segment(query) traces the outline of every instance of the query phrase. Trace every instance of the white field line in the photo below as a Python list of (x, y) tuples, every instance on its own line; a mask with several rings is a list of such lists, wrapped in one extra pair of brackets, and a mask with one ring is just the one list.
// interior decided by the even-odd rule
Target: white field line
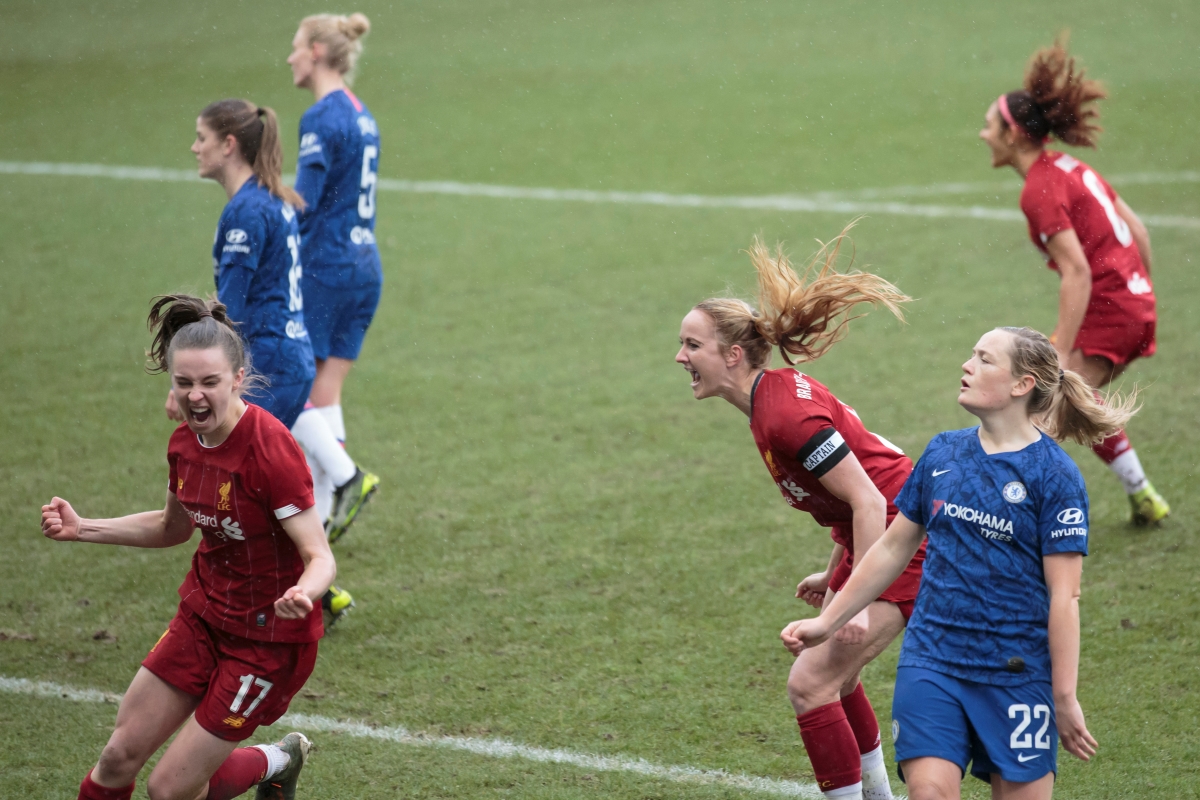
[[(841, 193), (826, 192), (813, 195), (717, 196), (709, 195), (524, 187), (445, 181), (415, 181), (383, 178), (377, 181), (379, 190), (410, 193), (602, 204), (625, 204), (701, 208), (725, 208), (813, 213), (898, 215), (932, 218), (963, 218), (1018, 222), (1024, 220), (1023, 214), (1015, 208), (915, 204), (864, 199), (840, 199)], [(0, 174), (13, 174), (109, 178), (131, 180), (196, 182), (200, 180), (193, 171), (185, 170), (88, 164), (0, 161)], [(894, 191), (929, 194), (945, 194), (947, 187), (956, 190), (974, 186), (1002, 187), (1007, 184), (942, 184), (935, 187), (901, 187), (856, 192), (865, 199), (870, 193), (881, 197)], [(1200, 229), (1200, 218), (1146, 214), (1143, 219), (1149, 226)], [(1166, 174), (1176, 179), (1193, 173)], [(1146, 173), (1134, 177), (1149, 178), (1156, 174)]]
[[(358, 722), (337, 720), (321, 716), (294, 713), (286, 715), (276, 724), (308, 731), (331, 732), (358, 738), (376, 739), (403, 745), (451, 749), (493, 758), (514, 758), (544, 763), (562, 764), (593, 771), (631, 773), (649, 778), (687, 784), (713, 785), (778, 796), (820, 800), (822, 794), (815, 785), (686, 766), (658, 765), (645, 760), (618, 756), (606, 756), (528, 746), (501, 739), (446, 736), (432, 736), (398, 727), (374, 727)], [(0, 676), (0, 692), (63, 699), (78, 702), (119, 704), (122, 695), (87, 689), (78, 689), (54, 683)]]

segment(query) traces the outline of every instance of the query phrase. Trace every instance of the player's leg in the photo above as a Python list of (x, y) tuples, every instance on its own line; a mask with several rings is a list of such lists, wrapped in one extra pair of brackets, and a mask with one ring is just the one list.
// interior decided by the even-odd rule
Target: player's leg
[(991, 795), (994, 800), (1049, 800), (1052, 796), (1056, 776), (1052, 773), (1048, 773), (1038, 780), (1020, 783), (1007, 781), (998, 775), (993, 775), (991, 786)]
[[(1120, 431), (1092, 447), (1093, 451), (1113, 472), (1121, 482), (1130, 500), (1132, 511), (1132, 519), (1135, 524), (1159, 523), (1169, 515), (1170, 507), (1148, 480), (1136, 452), (1125, 431)], [(1089, 385), (1096, 389), (1101, 388), (1117, 378), (1125, 371), (1127, 364), (1116, 364), (1109, 359), (1098, 355), (1086, 355), (1078, 349), (1071, 352), (1068, 366), (1081, 375)]]
[(935, 757), (920, 757), (903, 761), (900, 766), (908, 789), (909, 800), (958, 800), (961, 795), (962, 768), (950, 761)]
[(819, 787), (827, 797), (862, 797), (862, 752), (842, 702), (842, 691), (850, 684), (856, 685), (859, 671), (883, 651), (904, 627), (904, 617), (893, 603), (877, 601), (868, 607), (869, 623), (867, 640), (859, 644), (847, 645), (832, 639), (819, 647), (803, 651), (793, 664), (788, 681), (788, 692)]
[(841, 688), (841, 703), (857, 743), (860, 755), (863, 800), (893, 800), (882, 745), (878, 720), (857, 673)]
[(142, 666), (138, 671), (121, 701), (114, 730), (96, 765), (83, 780), (79, 795), (80, 800), (128, 800), (132, 795), (136, 776), (147, 761), (193, 712), (201, 698), (186, 693), (167, 683)]
[[(330, 356), (317, 362), (317, 374), (310, 397), (314, 405), (323, 409), (331, 409), (327, 417), (334, 425), (342, 420), (340, 408), (343, 385), (354, 365), (354, 360)], [(340, 439), (345, 441), (344, 424), (342, 422)]]

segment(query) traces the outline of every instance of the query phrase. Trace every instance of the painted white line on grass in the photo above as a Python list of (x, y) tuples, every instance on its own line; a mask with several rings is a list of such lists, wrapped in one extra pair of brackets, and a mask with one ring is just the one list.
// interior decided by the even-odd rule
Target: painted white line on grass
[[(276, 724), (308, 731), (332, 732), (353, 737), (381, 740), (403, 745), (451, 749), (493, 758), (514, 758), (544, 763), (562, 764), (595, 771), (631, 773), (649, 778), (687, 784), (713, 785), (779, 796), (818, 800), (823, 796), (815, 785), (686, 766), (658, 765), (645, 760), (619, 756), (607, 756), (528, 746), (501, 739), (427, 735), (400, 727), (374, 727), (358, 722), (337, 720), (321, 716), (295, 713), (286, 715)], [(0, 692), (95, 703), (120, 703), (121, 695), (88, 689), (78, 689), (54, 683), (0, 676)]]
[[(840, 191), (822, 191), (809, 195), (815, 199), (874, 199), (892, 197), (896, 198), (1009, 191), (1021, 190), (1023, 184), (1016, 180), (986, 182), (956, 182), (925, 185), (908, 185)], [(1200, 171), (1183, 171), (1179, 172), (1144, 172), (1105, 176), (1109, 183), (1116, 186), (1191, 183), (1200, 183)]]
[[(839, 199), (837, 193), (826, 192), (815, 195), (722, 196), (652, 192), (606, 191), (511, 186), (447, 181), (416, 181), (383, 178), (377, 181), (378, 190), (508, 199), (605, 204), (625, 204), (701, 208), (724, 208), (812, 213), (897, 215), (931, 218), (964, 218), (1003, 221), (1024, 221), (1024, 215), (1017, 209), (980, 206), (949, 206)], [(133, 180), (194, 182), (200, 180), (193, 171), (139, 167), (37, 162), (0, 162), (0, 174), (100, 177)], [(1200, 218), (1176, 216), (1146, 215), (1141, 218), (1150, 226), (1200, 229)], [(943, 184), (939, 187), (964, 187), (972, 184)], [(869, 192), (883, 193), (891, 190), (863, 190)], [(918, 187), (898, 187), (904, 189), (922, 189)], [(284, 176), (291, 183), (294, 176)]]

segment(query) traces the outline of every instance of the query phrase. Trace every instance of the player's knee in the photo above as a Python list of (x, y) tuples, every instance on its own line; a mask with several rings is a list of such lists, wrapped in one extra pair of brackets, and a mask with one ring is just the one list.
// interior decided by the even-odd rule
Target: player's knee
[(947, 780), (942, 776), (924, 776), (915, 780), (909, 779), (907, 783), (909, 800), (958, 800), (960, 793), (960, 782)]
[(836, 691), (832, 691), (808, 674), (797, 671), (789, 675), (787, 686), (788, 697), (798, 715), (811, 711), (836, 699)]
[(148, 777), (146, 787), (150, 800), (194, 800), (197, 793), (195, 788), (180, 785), (172, 776), (168, 776), (155, 771)]
[(103, 749), (97, 765), (98, 777), (106, 784), (111, 785), (115, 783), (121, 786), (132, 781), (136, 776), (144, 762), (143, 754), (130, 746), (117, 731)]

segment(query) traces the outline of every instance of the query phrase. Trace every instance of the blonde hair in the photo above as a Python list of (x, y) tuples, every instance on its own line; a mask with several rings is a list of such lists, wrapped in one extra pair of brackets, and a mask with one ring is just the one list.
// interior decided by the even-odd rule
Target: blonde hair
[(769, 365), (773, 348), (778, 347), (788, 365), (816, 360), (843, 337), (852, 318), (846, 315), (859, 304), (882, 305), (903, 322), (901, 304), (911, 299), (884, 278), (855, 270), (843, 272), (836, 270), (839, 252), (855, 219), (830, 243), (821, 243), (821, 248), (810, 260), (802, 275), (795, 272), (780, 245), (773, 252), (756, 236), (748, 252), (758, 277), (758, 310), (742, 300), (733, 298), (711, 298), (694, 306), (713, 320), (720, 346), (723, 352), (736, 345), (742, 348), (752, 369)]
[(1082, 445), (1092, 445), (1123, 429), (1138, 409), (1136, 390), (1126, 397), (1111, 393), (1105, 401), (1076, 372), (1060, 369), (1058, 355), (1048, 338), (1036, 330), (1026, 327), (1002, 327), (997, 329), (1011, 334), (1013, 338), (1009, 352), (1012, 375), (1018, 378), (1028, 375), (1034, 378), (1035, 386), (1029, 395), (1028, 410), (1038, 427), (1057, 441), (1070, 439)]
[(320, 14), (307, 16), (300, 22), (300, 29), (307, 37), (309, 46), (318, 42), (326, 47), (325, 63), (344, 76), (348, 83), (352, 81), (357, 62), (363, 50), (361, 39), (370, 31), (370, 23), (367, 17), (359, 12), (348, 15)]

